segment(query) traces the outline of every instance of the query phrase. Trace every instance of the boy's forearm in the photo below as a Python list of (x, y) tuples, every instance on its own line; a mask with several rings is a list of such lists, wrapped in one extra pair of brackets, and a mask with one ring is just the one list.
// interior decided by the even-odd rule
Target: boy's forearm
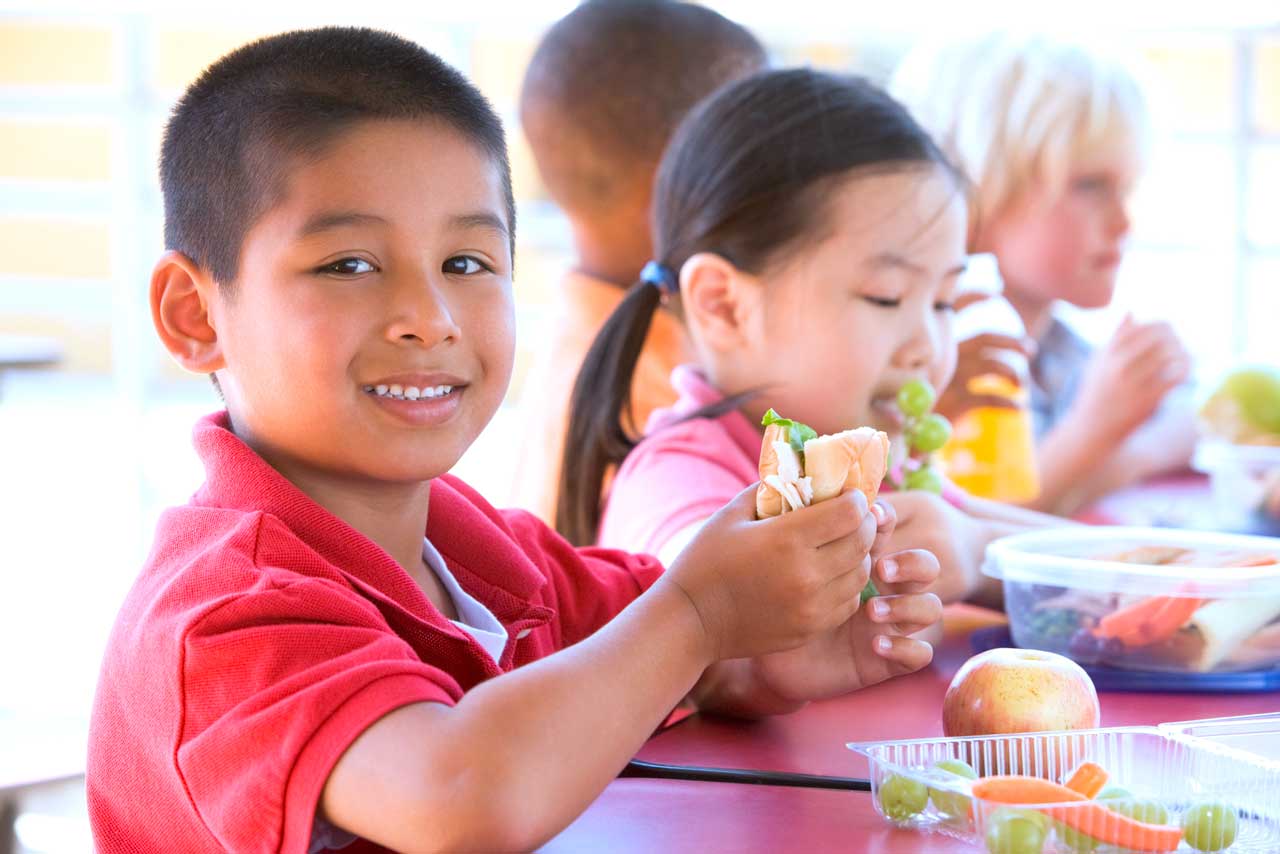
[(806, 704), (780, 696), (758, 677), (753, 659), (734, 659), (718, 662), (708, 667), (689, 695), (700, 711), (748, 719), (754, 719), (793, 712)]
[(963, 508), (966, 513), (985, 522), (992, 523), (989, 527), (989, 540), (1010, 534), (1032, 529), (1077, 524), (1061, 517), (1024, 507), (986, 499), (966, 494)]
[(1105, 492), (1115, 473), (1109, 466), (1120, 443), (1100, 435), (1089, 425), (1069, 416), (1049, 432), (1038, 448), (1041, 490), (1039, 496), (1027, 504), (1030, 509), (1063, 515), (1067, 515)]
[[(538, 847), (570, 824), (602, 791), (691, 688), (709, 664), (711, 650), (694, 607), (675, 585), (661, 581), (595, 634), (572, 647), (476, 686), (454, 706), (410, 722), (382, 739), (381, 746), (352, 759), (353, 775), (337, 792), (331, 791), (338, 773), (331, 775), (324, 802), (327, 814), (339, 826), (396, 850), (526, 850)], [(392, 808), (365, 792), (374, 786), (411, 793), (400, 808)]]
[[(674, 585), (660, 584), (590, 638), (555, 655), (477, 687), (459, 702), (456, 736), (480, 799), (504, 806), (496, 815), (507, 820), (521, 815), (524, 829), (519, 847), (540, 845), (564, 828), (594, 800), (685, 695), (708, 665), (709, 658), (697, 613)], [(477, 749), (485, 761), (475, 762)]]

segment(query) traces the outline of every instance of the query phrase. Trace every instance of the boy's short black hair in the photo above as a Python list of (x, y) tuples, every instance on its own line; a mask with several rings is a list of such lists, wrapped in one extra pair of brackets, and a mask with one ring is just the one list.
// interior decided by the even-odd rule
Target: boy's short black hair
[(767, 53), (750, 31), (705, 6), (671, 0), (587, 0), (547, 30), (526, 71), (519, 104), (522, 124), (549, 192), (561, 206), (585, 212), (607, 211), (634, 182), (648, 184), (670, 136), (692, 107), (723, 85), (767, 67)]
[(235, 280), (243, 239), (257, 219), (280, 200), (290, 168), (301, 158), (315, 158), (353, 123), (374, 119), (421, 119), (441, 121), (468, 137), (489, 154), (501, 174), (510, 233), (514, 242), (515, 214), (507, 147), (501, 122), (488, 101), (464, 76), (423, 47), (396, 35), (368, 28), (325, 27), (284, 33), (254, 41), (222, 57), (203, 72), (178, 101), (165, 130), (160, 165), (167, 247), (185, 253), (224, 286)]

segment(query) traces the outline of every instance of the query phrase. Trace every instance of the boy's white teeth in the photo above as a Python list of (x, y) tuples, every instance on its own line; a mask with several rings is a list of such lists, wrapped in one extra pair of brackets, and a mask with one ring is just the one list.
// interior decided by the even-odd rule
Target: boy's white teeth
[(377, 396), (410, 401), (440, 397), (452, 392), (454, 386), (444, 385), (432, 387), (424, 387), (404, 386), (397, 384), (386, 385), (382, 384), (374, 386), (365, 386), (364, 390)]

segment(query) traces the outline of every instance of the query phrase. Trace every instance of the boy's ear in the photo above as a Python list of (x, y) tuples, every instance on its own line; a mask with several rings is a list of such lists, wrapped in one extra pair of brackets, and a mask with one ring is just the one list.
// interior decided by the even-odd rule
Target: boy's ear
[(217, 284), (197, 264), (184, 254), (171, 250), (164, 253), (154, 267), (150, 284), (150, 303), (154, 327), (166, 349), (183, 368), (196, 373), (211, 373), (225, 366), (218, 338), (210, 314), (211, 301), (216, 298)]
[(698, 331), (698, 337), (716, 350), (728, 350), (739, 346), (750, 337), (747, 321), (759, 292), (758, 288), (750, 287), (752, 277), (742, 272), (724, 257), (714, 253), (702, 252), (694, 255), (685, 261), (680, 270), (681, 308), (688, 325)]

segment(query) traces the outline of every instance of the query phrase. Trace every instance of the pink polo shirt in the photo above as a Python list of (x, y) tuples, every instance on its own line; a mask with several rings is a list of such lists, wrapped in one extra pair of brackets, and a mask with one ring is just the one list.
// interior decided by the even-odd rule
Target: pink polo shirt
[(712, 515), (758, 478), (757, 464), (762, 433), (737, 409), (715, 419), (679, 420), (724, 398), (693, 366), (683, 365), (671, 372), (671, 384), (678, 397), (674, 406), (655, 410), (647, 422), (644, 439), (626, 458), (612, 483), (601, 527), (599, 543), (629, 543), (648, 553), (655, 553), (674, 535)]
[[(758, 481), (758, 460), (763, 431), (736, 409), (714, 419), (702, 418), (680, 421), (694, 412), (725, 399), (693, 365), (683, 365), (672, 371), (671, 383), (679, 398), (672, 407), (655, 410), (647, 422), (644, 440), (625, 458), (611, 486), (598, 539), (600, 545), (657, 555), (674, 536), (714, 514), (748, 486)], [(962, 506), (963, 493), (949, 483), (942, 497), (955, 506)]]

